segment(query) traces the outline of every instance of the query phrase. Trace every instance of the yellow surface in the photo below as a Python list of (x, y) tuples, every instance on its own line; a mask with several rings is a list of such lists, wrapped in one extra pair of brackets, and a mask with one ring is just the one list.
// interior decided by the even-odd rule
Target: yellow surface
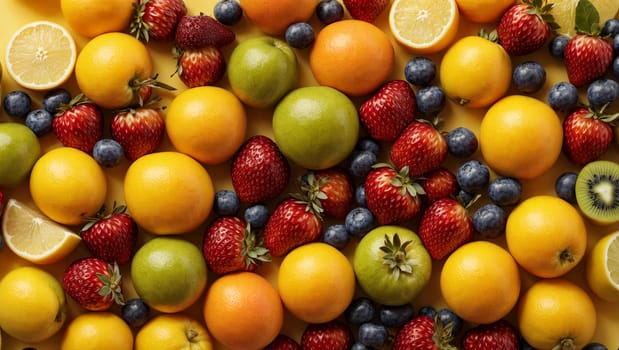
[[(66, 25), (62, 17), (58, 0), (3, 0), (0, 15), (2, 26), (0, 38), (0, 51), (3, 62), (3, 53), (10, 35), (21, 26), (31, 21), (45, 19)], [(610, 349), (619, 349), (619, 304), (606, 303), (593, 296), (597, 311), (598, 323), (593, 340), (604, 343)], [(177, 76), (169, 77), (176, 70), (170, 43), (150, 43), (149, 47), (154, 58), (154, 70), (163, 81), (179, 88), (174, 92), (160, 93), (166, 105), (171, 98), (185, 88)], [(548, 173), (536, 179), (523, 182), (524, 198), (537, 194), (554, 194), (554, 181), (563, 171), (578, 171), (577, 167), (571, 165), (562, 154), (557, 163)], [(512, 59), (514, 65), (529, 59), (541, 60), (547, 69), (548, 79), (543, 90), (533, 95), (545, 101), (548, 90), (554, 82), (568, 80), (562, 63), (548, 57), (547, 48), (542, 48), (535, 54)], [(446, 120), (445, 131), (461, 125), (469, 126), (474, 132), (479, 133), (479, 123), (485, 109), (469, 110), (450, 103), (441, 114)], [(431, 304), (438, 308), (445, 305), (440, 295), (438, 283), (442, 263), (435, 263), (433, 267), (433, 278), (421, 295), (413, 303), (416, 309), (425, 304)], [(118, 167), (104, 170), (108, 177), (108, 205), (114, 201), (123, 202), (122, 182), (124, 173), (129, 165), (128, 161), (123, 161)], [(246, 137), (259, 133), (272, 136), (270, 125), (272, 109), (258, 110), (247, 108), (249, 122)], [(396, 50), (396, 64), (390, 78), (402, 79), (405, 63), (415, 55), (396, 44), (388, 30), (388, 10), (381, 14), (376, 23), (386, 31)], [(31, 345), (40, 350), (56, 350), (62, 336), (61, 332), (48, 341), (38, 344), (23, 344), (2, 333), (2, 349), (18, 350)], [(206, 166), (212, 176), (216, 189), (232, 188), (228, 174), (230, 166), (229, 162), (216, 166)], [(17, 266), (29, 264), (14, 255), (6, 247), (0, 253), (0, 277)], [(87, 255), (86, 247), (81, 246), (61, 262), (43, 267), (58, 277), (73, 259)], [(307, 60), (309, 50), (296, 50), (301, 67), (300, 85), (315, 85)], [(282, 332), (299, 340), (305, 324), (286, 313)], [(597, 239), (608, 233), (618, 230), (619, 224), (603, 227), (594, 226), (588, 221), (588, 252)], [(190, 14), (211, 14), (215, 0), (185, 0)], [(260, 34), (245, 19), (233, 27), (239, 41)], [(567, 274), (566, 278), (575, 282), (591, 293), (586, 284), (584, 274), (583, 263)], [(25, 185), (15, 188), (5, 189), (7, 195), (29, 203), (33, 203)], [(262, 266), (259, 271), (274, 283), (280, 259), (276, 259), (273, 263)], [(136, 296), (129, 277), (128, 265), (121, 268), (125, 275), (124, 290), (128, 298)], [(476, 33), (479, 27), (463, 20), (460, 24), (459, 37)], [(43, 150), (47, 151), (59, 145), (54, 135), (50, 134), (41, 139)], [(2, 83), (3, 93), (19, 88), (8, 76), (4, 67)], [(183, 237), (197, 244), (201, 244), (203, 227)], [(69, 320), (84, 312), (73, 300), (69, 300)], [(201, 319), (202, 299), (186, 313)], [(613, 146), (612, 150), (605, 155), (604, 159), (619, 161), (618, 147)], [(536, 278), (521, 271), (524, 291)], [(41, 106), (43, 92), (31, 92), (36, 107)], [(74, 33), (78, 49), (84, 46), (86, 39)], [(454, 170), (458, 167), (459, 161), (449, 157), (447, 166)], [(73, 77), (65, 86), (75, 93), (77, 89), (75, 81)], [(223, 48), (227, 59), (235, 43)], [(140, 243), (153, 237), (143, 232), (140, 235)], [(354, 248), (353, 242), (344, 250), (350, 257)], [(160, 149), (165, 150), (173, 149), (166, 139)], [(0, 110), (0, 121), (7, 121), (11, 118)], [(440, 53), (430, 56), (438, 64), (440, 60)], [(218, 85), (227, 88), (227, 80), (225, 76)], [(294, 168), (293, 176), (301, 175), (301, 169)], [(492, 240), (504, 246), (504, 238)], [(320, 23), (314, 18), (312, 23), (319, 29)], [(513, 321), (515, 316), (513, 311), (508, 317)], [(358, 103), (362, 100), (355, 97), (354, 102)], [(479, 151), (475, 158), (482, 159)], [(112, 311), (120, 312), (116, 306)], [(216, 349), (225, 349), (219, 345)]]

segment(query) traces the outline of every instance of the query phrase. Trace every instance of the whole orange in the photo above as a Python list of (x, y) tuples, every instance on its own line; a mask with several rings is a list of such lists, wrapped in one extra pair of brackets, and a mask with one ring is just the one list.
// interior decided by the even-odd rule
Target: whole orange
[(122, 32), (128, 29), (131, 18), (133, 14), (133, 4), (136, 0), (108, 0), (104, 1), (98, 0), (61, 0), (60, 5), (63, 16), (66, 21), (73, 30), (84, 37), (91, 38), (103, 33), (112, 32)]
[(255, 26), (263, 32), (270, 35), (280, 35), (284, 33), (289, 25), (297, 22), (308, 21), (315, 11), (318, 0), (240, 0), (243, 11), (248, 20)]
[(323, 28), (317, 35), (313, 46), (310, 52), (309, 62), (312, 73), (319, 84), (333, 87), (350, 96), (359, 96), (367, 94), (373, 91), (386, 81), (392, 72), (394, 64), (394, 49), (386, 33), (373, 24), (360, 20), (349, 19), (335, 22)]

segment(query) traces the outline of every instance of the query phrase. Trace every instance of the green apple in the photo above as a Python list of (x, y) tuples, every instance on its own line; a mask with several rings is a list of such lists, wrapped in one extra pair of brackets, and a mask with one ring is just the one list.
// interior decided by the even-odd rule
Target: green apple
[(347, 96), (334, 88), (323, 86), (310, 86), (293, 90), (280, 101), (276, 107), (273, 116), (272, 125), (275, 139), (283, 154), (291, 160), (302, 167), (314, 170), (325, 169), (336, 165), (345, 159), (353, 150), (358, 140), (359, 128), (359, 119), (355, 105)]
[(0, 185), (6, 185), (10, 186), (19, 184), (27, 177), (34, 164), (39, 157), (41, 152), (40, 144), (36, 135), (26, 126), (22, 124), (13, 122), (0, 123)]
[(238, 44), (231, 53), (227, 67), (228, 78), (232, 90), (242, 102), (254, 108), (264, 108), (272, 106), (276, 103), (289, 91), (295, 87), (298, 81), (298, 70), (295, 52), (286, 42), (269, 36), (261, 36), (245, 40)]
[(430, 280), (432, 268), (432, 260), (418, 235), (409, 229), (400, 226), (384, 225), (376, 228), (367, 233), (360, 241), (355, 250), (353, 258), (353, 267), (358, 283), (370, 298), (378, 303), (388, 305), (400, 305), (411, 302), (417, 296)]
[(134, 287), (137, 293), (150, 307), (161, 312), (172, 313), (182, 311), (190, 307), (202, 294), (206, 287), (207, 279), (207, 267), (201, 251), (192, 243), (182, 239), (166, 237), (157, 237), (145, 243), (136, 253), (131, 263), (131, 274)]

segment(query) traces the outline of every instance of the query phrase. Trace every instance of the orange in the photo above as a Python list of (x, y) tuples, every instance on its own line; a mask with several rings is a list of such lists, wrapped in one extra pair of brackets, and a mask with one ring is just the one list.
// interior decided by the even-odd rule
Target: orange
[(179, 151), (189, 155), (202, 163), (212, 165), (221, 163), (231, 158), (244, 141), (247, 125), (246, 114), (243, 105), (237, 97), (229, 91), (219, 87), (209, 86), (188, 89), (182, 92), (174, 98), (167, 109), (166, 118), (166, 129), (168, 137), (175, 148)]
[(139, 158), (130, 165), (125, 175), (124, 184), (124, 196), (128, 210), (138, 224), (143, 228), (155, 234), (180, 234), (189, 232), (198, 228), (208, 217), (212, 208), (214, 197), (214, 189), (212, 180), (206, 169), (191, 157), (179, 152), (168, 151), (148, 154)]
[(239, 272), (224, 275), (215, 280), (207, 291), (203, 309), (204, 318), (208, 329), (213, 337), (225, 346), (232, 349), (245, 350), (261, 349), (272, 342), (279, 333), (283, 324), (284, 310), (278, 292), (267, 279), (253, 272)]
[(345, 255), (335, 248), (325, 243), (317, 242), (301, 246), (288, 253), (281, 263), (277, 278), (278, 289), (285, 307), (296, 317), (308, 323), (323, 323), (337, 318), (346, 308), (352, 300), (355, 289), (355, 277), (353, 267)]
[(489, 167), (499, 174), (527, 180), (536, 178), (547, 172), (555, 163), (561, 154), (563, 132), (561, 122), (556, 112), (545, 103), (533, 97), (518, 95), (513, 95), (503, 98), (492, 105), (486, 113), (481, 122), (479, 136), (479, 144), (483, 158)]
[(350, 19), (335, 22), (323, 28), (317, 35), (309, 57), (310, 68), (315, 78), (319, 84), (335, 88), (346, 94), (353, 96), (361, 96), (372, 92), (388, 79), (393, 70), (394, 62), (394, 49), (387, 35), (380, 29), (374, 25), (364, 21)]
[(104, 349), (127, 350), (133, 349), (134, 336), (129, 326), (116, 314), (109, 312), (88, 312), (79, 315), (70, 322), (66, 329), (62, 339), (61, 350), (89, 350)]
[(490, 323), (505, 317), (515, 306), (518, 300), (521, 284), (518, 266), (510, 254), (503, 248), (493, 243), (485, 241), (474, 241), (457, 248), (446, 260), (440, 273), (440, 288), (447, 305), (457, 314), (467, 321), (474, 323)]
[(270, 35), (280, 35), (284, 33), (289, 25), (298, 22), (304, 22), (309, 20), (313, 15), (319, 0), (240, 0), (240, 4), (247, 19), (255, 26), (263, 32)]
[(61, 0), (60, 5), (62, 14), (65, 20), (74, 31), (83, 36), (89, 38), (108, 32), (122, 32), (128, 29), (129, 23), (133, 14), (133, 4), (137, 0), (108, 0), (104, 1), (98, 0)]
[(516, 3), (516, 0), (456, 0), (460, 13), (469, 20), (476, 23), (488, 23), (498, 21), (504, 12), (512, 5)]
[(204, 324), (191, 316), (179, 313), (173, 314), (160, 314), (151, 319), (139, 329), (135, 338), (135, 350), (213, 350), (213, 346), (211, 338)]

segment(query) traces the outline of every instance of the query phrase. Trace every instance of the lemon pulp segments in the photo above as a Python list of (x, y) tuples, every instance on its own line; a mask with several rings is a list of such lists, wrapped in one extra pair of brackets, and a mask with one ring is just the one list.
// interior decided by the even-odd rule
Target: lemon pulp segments
[(619, 289), (619, 233), (611, 239), (606, 248), (605, 254), (606, 270), (610, 281), (618, 291)]

